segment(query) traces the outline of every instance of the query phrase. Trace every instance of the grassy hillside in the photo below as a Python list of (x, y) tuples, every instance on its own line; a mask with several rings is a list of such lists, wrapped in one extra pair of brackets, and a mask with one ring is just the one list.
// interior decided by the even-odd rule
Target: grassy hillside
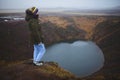
[(105, 60), (105, 64), (103, 69), (102, 71), (104, 72), (102, 72), (105, 78), (111, 80), (119, 80), (120, 78), (120, 63), (119, 65), (120, 61), (120, 38), (119, 39), (120, 33), (120, 20), (119, 16), (118, 18), (114, 18), (111, 17), (107, 18), (107, 20), (97, 25), (94, 30), (93, 39), (101, 48), (103, 51), (105, 58), (106, 62)]
[[(120, 33), (120, 17), (113, 17), (107, 16), (109, 17), (101, 16), (40, 16), (40, 20), (46, 46), (59, 42), (64, 41), (83, 40), (91, 40), (97, 43), (100, 48), (102, 49), (105, 57), (105, 64), (103, 68), (101, 70), (94, 74), (90, 76), (84, 78), (79, 80), (119, 80), (120, 78), (120, 64), (119, 66), (120, 58), (120, 48), (119, 50), (120, 44), (119, 46), (120, 37), (119, 39)], [(33, 48), (33, 46), (30, 41), (30, 36), (29, 29), (27, 24), (24, 20), (16, 21), (12, 20), (14, 21), (10, 21), (6, 22), (2, 21), (0, 23), (0, 38), (1, 36), (0, 43), (0, 49), (1, 47), (0, 54), (0, 78), (3, 80), (24, 80), (28, 79), (30, 80), (34, 78), (34, 79), (39, 80), (39, 79), (44, 80), (70, 80), (70, 78), (73, 80), (77, 80), (80, 78), (75, 78), (75, 76), (56, 65), (49, 63), (45, 63), (47, 64), (43, 67), (38, 68), (25, 62), (32, 58)], [(34, 71), (37, 69), (39, 71)], [(39, 74), (39, 77), (35, 77), (38, 76)], [(17, 75), (15, 74), (18, 73)]]

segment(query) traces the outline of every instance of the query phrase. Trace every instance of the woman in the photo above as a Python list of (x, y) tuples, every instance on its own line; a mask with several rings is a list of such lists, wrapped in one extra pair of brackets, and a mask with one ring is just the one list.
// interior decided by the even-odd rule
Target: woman
[(29, 28), (32, 42), (34, 46), (33, 61), (34, 64), (38, 66), (44, 65), (42, 64), (44, 63), (40, 62), (40, 61), (45, 52), (45, 47), (43, 43), (43, 39), (41, 30), (41, 26), (39, 24), (39, 20), (38, 19), (39, 15), (37, 14), (38, 10), (36, 7), (33, 7), (26, 10), (26, 15), (25, 19), (28, 23)]

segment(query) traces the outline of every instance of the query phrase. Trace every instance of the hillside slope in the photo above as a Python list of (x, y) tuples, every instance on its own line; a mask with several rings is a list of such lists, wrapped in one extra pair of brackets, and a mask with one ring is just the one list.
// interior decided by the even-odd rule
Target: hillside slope
[(7, 64), (5, 63), (3, 67), (1, 67), (0, 74), (0, 79), (3, 80), (34, 80), (32, 79), (37, 80), (72, 80), (70, 79), (74, 80), (78, 80), (79, 79), (75, 78), (75, 76), (69, 72), (59, 67), (57, 63), (51, 62), (45, 62), (43, 66), (37, 66), (33, 65), (31, 60), (25, 60), (23, 61), (15, 62)]
[(120, 37), (119, 39), (120, 35), (120, 18), (108, 18), (106, 21), (99, 24), (98, 24), (94, 30), (93, 39), (101, 48), (103, 51), (105, 58), (105, 64), (103, 70), (102, 70), (105, 77), (110, 80), (116, 80), (120, 79), (119, 76), (120, 78), (120, 63), (119, 65), (120, 61)]
[[(90, 76), (83, 78), (83, 80), (119, 80), (120, 78), (120, 63), (119, 65), (120, 59), (120, 44), (119, 46), (120, 37), (119, 39), (120, 33), (120, 17), (114, 17), (88, 16), (66, 16), (68, 17), (62, 16), (56, 17), (50, 16), (42, 16), (41, 19), (41, 24), (45, 41), (46, 46), (48, 46), (54, 43), (60, 42), (62, 41), (81, 40), (91, 40), (97, 43), (98, 45), (102, 50), (104, 54), (105, 58), (105, 64), (103, 68), (101, 70), (94, 74)], [(62, 68), (62, 71), (57, 68), (55, 74), (50, 70), (54, 70), (52, 69), (55, 68), (54, 64), (45, 63), (49, 65), (44, 66), (45, 68), (43, 68), (39, 71), (35, 72), (35, 69), (40, 69), (31, 64), (24, 64), (23, 60), (27, 60), (31, 58), (32, 58), (32, 54), (33, 50), (32, 46), (33, 46), (30, 42), (30, 35), (28, 27), (26, 22), (22, 20), (20, 21), (19, 21), (0, 22), (0, 38), (1, 36), (0, 43), (0, 49), (1, 47), (0, 54), (0, 75), (1, 79), (6, 80), (17, 80), (15, 79), (21, 80), (19, 79), (25, 80), (30, 78), (33, 79), (53, 80), (57, 79), (58, 80), (68, 80), (71, 78), (72, 80), (77, 79), (74, 75), (67, 73)], [(69, 77), (63, 76), (65, 77), (56, 76), (57, 72), (66, 73), (66, 75), (69, 75)], [(40, 72), (43, 70), (42, 69), (46, 71), (46, 67), (47, 67), (48, 71), (44, 75), (44, 72)], [(42, 75), (38, 78), (35, 78), (35, 77), (40, 74)], [(25, 74), (28, 67), (27, 73), (29, 74)], [(16, 77), (16, 73), (20, 73), (17, 75)], [(23, 78), (20, 76), (24, 76)], [(20, 62), (23, 61), (22, 63)]]

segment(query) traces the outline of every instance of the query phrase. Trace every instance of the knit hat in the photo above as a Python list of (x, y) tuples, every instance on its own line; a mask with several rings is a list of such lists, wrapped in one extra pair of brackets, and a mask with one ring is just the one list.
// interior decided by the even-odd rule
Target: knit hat
[(29, 11), (33, 12), (31, 13), (33, 14), (37, 14), (38, 10), (36, 7), (31, 7), (33, 8), (29, 8)]

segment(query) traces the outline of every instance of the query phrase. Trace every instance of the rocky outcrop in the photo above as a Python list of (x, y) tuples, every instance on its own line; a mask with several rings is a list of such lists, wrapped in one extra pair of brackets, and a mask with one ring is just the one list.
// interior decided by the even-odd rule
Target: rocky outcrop
[(0, 79), (3, 80), (34, 80), (32, 79), (37, 80), (77, 80), (73, 74), (59, 67), (57, 63), (51, 62), (45, 62), (43, 66), (37, 66), (33, 65), (32, 60), (23, 60), (25, 61), (14, 62), (7, 64), (9, 63), (5, 63), (3, 66), (2, 68), (1, 66), (0, 75)]

